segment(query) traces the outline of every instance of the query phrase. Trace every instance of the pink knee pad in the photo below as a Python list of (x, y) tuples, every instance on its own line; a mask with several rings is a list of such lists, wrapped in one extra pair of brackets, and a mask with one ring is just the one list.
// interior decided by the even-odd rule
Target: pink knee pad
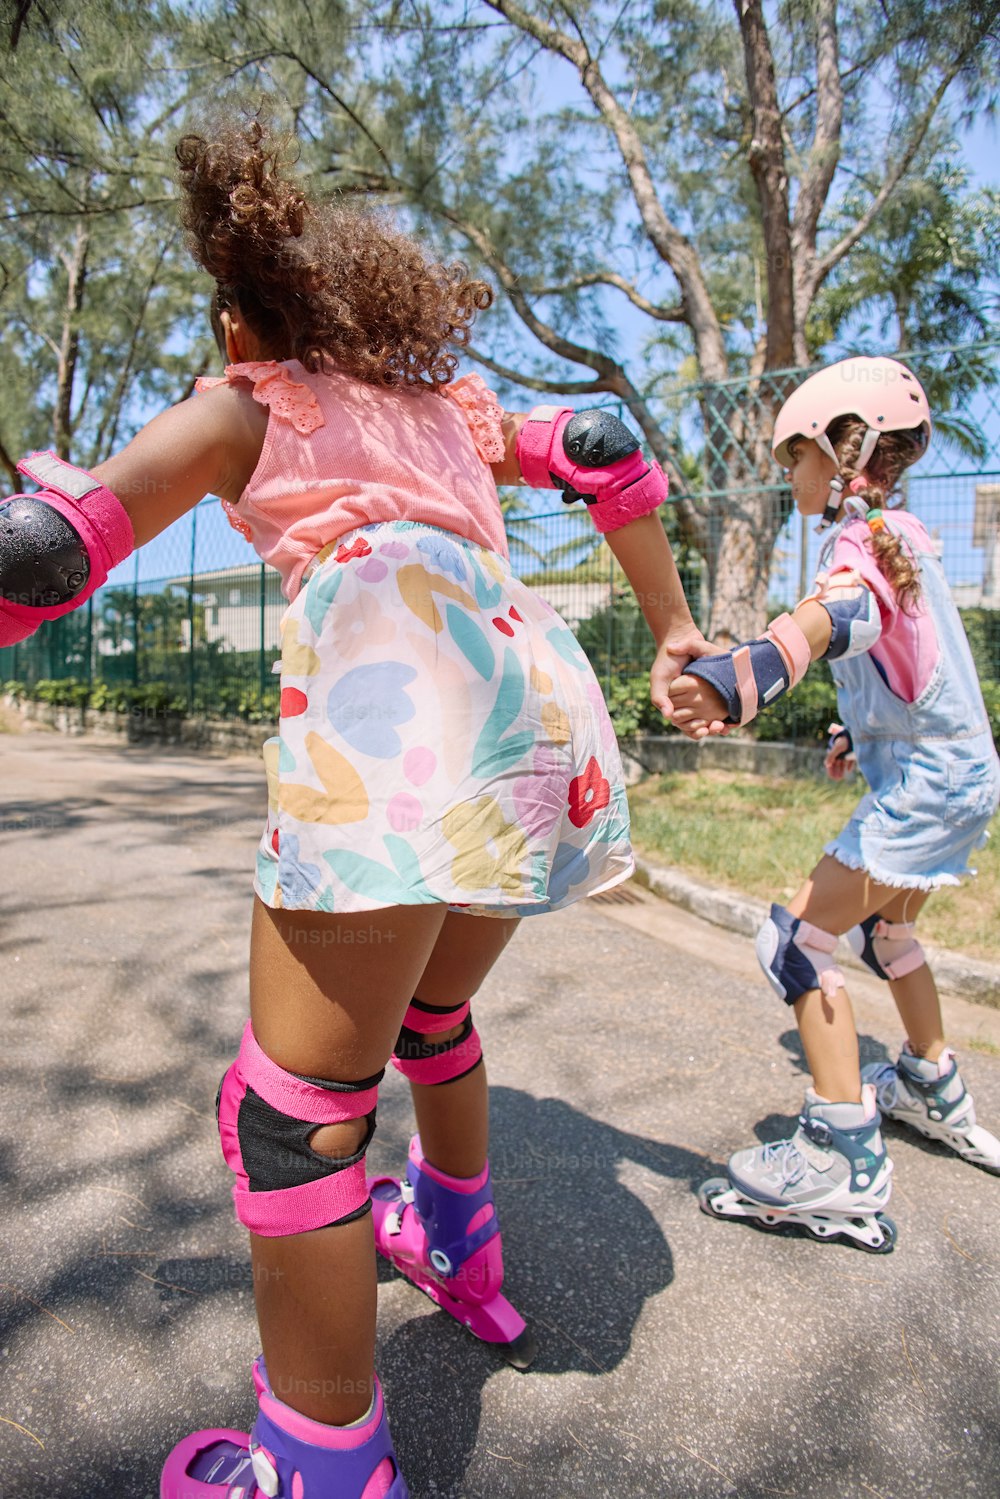
[[(340, 1083), (302, 1077), (283, 1070), (260, 1049), (248, 1021), (238, 1057), (223, 1078), (216, 1106), (224, 1158), (238, 1179), (232, 1190), (237, 1217), (248, 1229), (263, 1236), (278, 1237), (304, 1232), (361, 1216), (371, 1207), (363, 1160), (374, 1131), (378, 1086), (383, 1073), (361, 1082)], [(360, 1150), (348, 1158), (332, 1159), (313, 1150), (309, 1142), (317, 1127), (366, 1118), (369, 1125)]]
[[(470, 1001), (449, 1008), (433, 1007), (414, 999), (408, 1008), (392, 1057), (393, 1064), (411, 1082), (424, 1085), (434, 1085), (453, 1081), (472, 1071), (482, 1060), (481, 1042), (471, 1020)], [(453, 1029), (459, 1024), (462, 1028), (460, 1034), (452, 1040), (435, 1043), (432, 1038), (435, 1033)]]
[[(45, 621), (58, 618), (80, 607), (106, 580), (110, 569), (133, 553), (135, 542), (131, 520), (116, 496), (93, 476), (47, 452), (33, 453), (17, 465), (19, 471), (43, 486), (35, 495), (11, 495), (0, 509), (10, 508), (11, 524), (22, 530), (22, 550), (38, 546), (39, 567), (37, 578), (33, 566), (26, 581), (0, 591), (0, 646), (9, 645), (29, 636)], [(56, 567), (57, 586), (53, 589), (57, 600), (62, 593), (62, 601), (39, 604), (32, 601), (36, 593), (44, 598), (53, 583), (53, 575), (40, 564), (53, 561), (48, 553), (57, 543), (51, 527), (62, 528), (61, 544), (73, 552), (72, 566)], [(17, 568), (18, 577), (24, 578), (24, 565)], [(48, 517), (48, 529), (38, 517)]]
[(870, 970), (883, 980), (899, 979), (916, 970), (927, 962), (921, 945), (914, 935), (915, 923), (891, 923), (876, 914), (849, 930), (846, 935), (851, 948)]

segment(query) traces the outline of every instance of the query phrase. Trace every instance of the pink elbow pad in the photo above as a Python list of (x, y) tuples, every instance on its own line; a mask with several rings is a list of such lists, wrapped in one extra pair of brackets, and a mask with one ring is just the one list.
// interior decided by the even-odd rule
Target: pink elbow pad
[[(130, 518), (116, 496), (90, 474), (47, 452), (33, 453), (17, 465), (18, 470), (42, 486), (34, 495), (12, 495), (0, 505), (0, 521), (13, 541), (13, 563), (7, 568), (0, 549), (0, 646), (10, 645), (32, 634), (42, 622), (57, 618), (80, 607), (106, 580), (110, 569), (133, 553), (135, 542)], [(24, 513), (37, 507), (45, 507), (63, 520), (58, 540), (48, 540)], [(58, 549), (70, 557), (70, 563), (46, 561), (46, 552)], [(39, 603), (27, 601), (44, 595), (57, 596), (57, 602)], [(32, 550), (37, 547), (38, 572), (32, 574)], [(28, 502), (28, 506), (17, 506), (18, 501)]]
[(645, 460), (638, 441), (621, 420), (609, 412), (595, 409), (577, 413), (570, 408), (541, 406), (534, 408), (520, 429), (516, 450), (524, 481), (535, 488), (561, 488), (566, 502), (584, 498), (598, 533), (612, 531), (656, 509), (667, 497), (669, 483), (658, 463)]

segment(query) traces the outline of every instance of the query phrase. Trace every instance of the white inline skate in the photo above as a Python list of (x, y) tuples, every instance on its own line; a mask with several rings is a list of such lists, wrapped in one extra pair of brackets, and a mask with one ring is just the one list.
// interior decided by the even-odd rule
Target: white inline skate
[(874, 1086), (863, 1086), (861, 1103), (829, 1103), (810, 1089), (793, 1138), (736, 1152), (728, 1161), (729, 1179), (715, 1178), (701, 1185), (698, 1204), (710, 1217), (748, 1219), (769, 1232), (800, 1228), (816, 1239), (842, 1239), (869, 1253), (889, 1253), (896, 1240), (896, 1226), (882, 1211), (890, 1198), (892, 1165), (883, 1146)]
[(879, 1108), (887, 1117), (911, 1127), (926, 1137), (943, 1143), (963, 1158), (994, 1174), (1000, 1175), (1000, 1140), (977, 1123), (972, 1095), (967, 1090), (959, 1072), (954, 1052), (947, 1047), (933, 1063), (913, 1054), (907, 1042), (896, 1063), (870, 1064), (863, 1069), (863, 1080), (875, 1086)]

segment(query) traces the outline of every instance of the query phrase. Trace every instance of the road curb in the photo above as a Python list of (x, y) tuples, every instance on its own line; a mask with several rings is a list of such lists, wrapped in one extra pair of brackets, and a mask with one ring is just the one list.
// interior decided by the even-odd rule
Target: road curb
[[(657, 896), (723, 928), (753, 938), (768, 913), (769, 905), (762, 901), (700, 882), (674, 868), (659, 866), (636, 857), (636, 878)], [(1000, 967), (928, 945), (926, 951), (939, 987), (972, 1002), (1000, 1010)], [(837, 957), (843, 966), (860, 970), (865, 967), (844, 942)]]

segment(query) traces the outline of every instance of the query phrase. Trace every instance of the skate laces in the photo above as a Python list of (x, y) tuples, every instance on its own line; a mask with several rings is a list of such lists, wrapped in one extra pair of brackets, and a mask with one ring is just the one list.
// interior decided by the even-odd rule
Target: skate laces
[(911, 1096), (902, 1081), (896, 1064), (887, 1061), (875, 1073), (870, 1075), (875, 1088), (879, 1108), (886, 1111), (894, 1107), (902, 1096), (903, 1102), (911, 1102)]
[(761, 1157), (762, 1164), (778, 1176), (783, 1186), (795, 1185), (805, 1173), (808, 1163), (792, 1138), (767, 1144), (763, 1147)]

